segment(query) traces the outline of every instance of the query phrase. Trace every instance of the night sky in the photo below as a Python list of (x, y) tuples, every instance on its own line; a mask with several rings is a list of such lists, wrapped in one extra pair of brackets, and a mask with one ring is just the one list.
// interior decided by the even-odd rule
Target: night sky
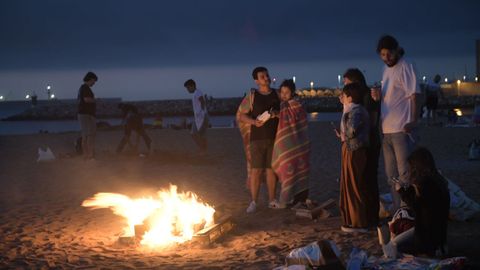
[(370, 83), (380, 78), (382, 64), (375, 52), (376, 41), (384, 33), (393, 34), (405, 49), (407, 58), (416, 62), (419, 76), (431, 77), (437, 73), (448, 77), (475, 76), (475, 40), (480, 38), (478, 15), (480, 1), (473, 0), (445, 1), (292, 1), (125, 1), (121, 0), (93, 1), (48, 0), (44, 1), (5, 0), (0, 2), (0, 94), (12, 99), (20, 99), (28, 92), (36, 91), (41, 99), (46, 85), (50, 84), (59, 98), (75, 97), (83, 75), (90, 70), (99, 74), (99, 81), (93, 91), (100, 97), (120, 97), (129, 100), (176, 98), (188, 98), (183, 86), (183, 80), (194, 78), (205, 92), (214, 96), (239, 96), (253, 84), (250, 74), (255, 65), (266, 65), (272, 76), (281, 79), (296, 75), (299, 88), (306, 87), (310, 81), (323, 86), (337, 86), (337, 75), (350, 67), (358, 67), (364, 71)]

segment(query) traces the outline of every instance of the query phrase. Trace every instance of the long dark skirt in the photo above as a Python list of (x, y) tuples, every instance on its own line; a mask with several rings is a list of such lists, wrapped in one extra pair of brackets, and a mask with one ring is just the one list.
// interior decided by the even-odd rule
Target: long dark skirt
[(340, 200), (339, 205), (342, 218), (342, 225), (360, 228), (365, 228), (369, 226), (368, 213), (368, 191), (367, 193), (368, 184), (365, 178), (365, 174), (367, 159), (367, 149), (363, 148), (353, 151), (348, 150), (344, 142), (342, 145), (342, 159), (340, 183)]
[(369, 226), (373, 227), (378, 225), (379, 221), (379, 201), (378, 174), (378, 168), (379, 158), (381, 145), (379, 141), (371, 143), (371, 144), (367, 149), (367, 161), (365, 173), (365, 178), (367, 182), (367, 188), (366, 192), (368, 193), (367, 198), (368, 200), (367, 215)]

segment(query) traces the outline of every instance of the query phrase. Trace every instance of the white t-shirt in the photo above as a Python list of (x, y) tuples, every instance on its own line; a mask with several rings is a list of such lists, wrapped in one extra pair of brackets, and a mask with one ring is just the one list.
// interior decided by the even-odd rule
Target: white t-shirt
[(200, 98), (203, 97), (203, 93), (199, 90), (197, 88), (193, 94), (192, 100), (195, 122), (198, 131), (200, 129), (207, 113), (206, 108), (203, 110), (201, 105)]
[(384, 134), (403, 132), (404, 125), (412, 121), (412, 104), (409, 98), (413, 95), (422, 93), (417, 82), (416, 73), (413, 65), (407, 62), (402, 58), (392, 67), (385, 66), (383, 71), (382, 86), (382, 100), (381, 104), (382, 130)]

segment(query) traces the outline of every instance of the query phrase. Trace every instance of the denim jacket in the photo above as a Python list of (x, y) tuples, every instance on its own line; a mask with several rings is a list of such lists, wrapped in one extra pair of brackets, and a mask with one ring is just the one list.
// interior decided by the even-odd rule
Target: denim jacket
[(368, 147), (369, 143), (369, 134), (370, 130), (369, 125), (369, 114), (363, 106), (355, 106), (351, 111), (344, 114), (341, 121), (344, 121), (345, 129), (345, 141), (348, 151), (354, 151), (362, 147)]

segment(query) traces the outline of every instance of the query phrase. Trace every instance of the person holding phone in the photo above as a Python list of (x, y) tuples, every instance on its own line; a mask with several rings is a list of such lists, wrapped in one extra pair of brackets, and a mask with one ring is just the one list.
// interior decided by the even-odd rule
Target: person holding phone
[(340, 96), (340, 100), (343, 105), (343, 112), (341, 121), (340, 132), (336, 131), (337, 136), (341, 139), (342, 145), (342, 152), (340, 182), (340, 193), (339, 206), (342, 219), (342, 223), (341, 230), (345, 232), (367, 232), (369, 227), (372, 225), (369, 219), (368, 204), (368, 182), (366, 181), (367, 149), (369, 142), (369, 115), (365, 108), (360, 104), (363, 97), (362, 92), (362, 86), (358, 83), (352, 83), (345, 86)]

